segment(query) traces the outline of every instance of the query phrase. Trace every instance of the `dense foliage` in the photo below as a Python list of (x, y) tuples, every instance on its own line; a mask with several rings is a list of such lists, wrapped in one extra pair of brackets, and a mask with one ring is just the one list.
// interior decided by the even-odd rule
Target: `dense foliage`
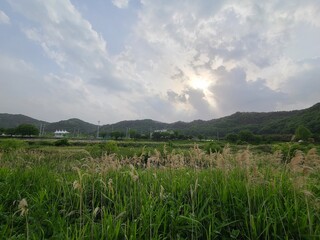
[[(196, 145), (186, 151), (181, 151), (171, 143), (170, 149), (165, 146), (160, 148), (149, 150), (142, 148), (130, 158), (115, 154), (105, 154), (94, 157), (83, 147), (70, 147), (18, 148), (12, 151), (5, 151), (1, 147), (0, 158), (0, 234), (2, 239), (231, 239), (318, 239), (320, 235), (320, 210), (319, 206), (320, 190), (320, 158), (315, 148), (298, 149), (284, 162), (285, 146), (281, 145), (270, 154), (260, 154), (253, 152), (248, 148), (243, 148), (239, 151), (226, 146), (218, 151), (206, 153)], [(119, 150), (115, 141), (107, 145), (97, 145), (100, 149)], [(204, 146), (214, 147), (211, 143)]]

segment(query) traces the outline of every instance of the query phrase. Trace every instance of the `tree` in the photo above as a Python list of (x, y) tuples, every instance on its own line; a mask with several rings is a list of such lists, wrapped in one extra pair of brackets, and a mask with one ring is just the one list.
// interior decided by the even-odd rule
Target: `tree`
[(101, 132), (100, 135), (103, 139), (107, 137), (108, 134), (105, 132)]
[(203, 138), (204, 140), (204, 136), (200, 134), (201, 135), (198, 135), (199, 142), (200, 140), (201, 142)]
[(19, 125), (15, 130), (15, 133), (19, 135), (25, 136), (27, 135), (31, 136), (32, 135), (38, 135), (39, 133), (39, 129), (33, 125), (29, 124), (23, 124)]
[(126, 135), (122, 132), (116, 131), (112, 132), (111, 132), (110, 136), (116, 140), (118, 140), (120, 137), (120, 139), (124, 137)]
[(6, 129), (5, 130), (5, 134), (13, 136), (11, 135), (14, 135), (16, 133), (16, 129), (14, 128), (8, 128)]
[(239, 137), (237, 134), (233, 133), (230, 133), (226, 135), (225, 138), (228, 142), (235, 143), (238, 141)]
[(160, 132), (153, 132), (152, 135), (152, 139), (156, 140), (160, 140), (162, 136)]
[(239, 138), (241, 141), (250, 142), (254, 141), (254, 137), (255, 138), (253, 133), (251, 131), (247, 130), (243, 130), (239, 132)]
[(131, 129), (130, 128), (129, 133), (130, 138), (136, 139), (137, 137), (136, 138), (137, 134), (137, 131), (133, 129)]
[(312, 134), (309, 129), (305, 127), (302, 125), (301, 125), (296, 129), (295, 134), (295, 139), (298, 140), (304, 140), (304, 141), (308, 140), (311, 136)]

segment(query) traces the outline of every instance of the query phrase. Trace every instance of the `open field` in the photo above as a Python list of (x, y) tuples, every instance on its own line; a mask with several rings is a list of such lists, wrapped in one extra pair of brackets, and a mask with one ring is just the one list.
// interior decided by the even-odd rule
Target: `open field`
[(194, 144), (188, 143), (119, 143), (100, 144), (64, 146), (27, 144), (17, 141), (4, 143), (2, 139), (0, 158), (0, 239), (188, 239), (320, 239), (320, 157), (317, 151), (317, 145), (298, 150), (291, 145), (267, 146), (225, 146), (217, 147), (218, 143), (212, 144), (211, 153), (207, 143)]

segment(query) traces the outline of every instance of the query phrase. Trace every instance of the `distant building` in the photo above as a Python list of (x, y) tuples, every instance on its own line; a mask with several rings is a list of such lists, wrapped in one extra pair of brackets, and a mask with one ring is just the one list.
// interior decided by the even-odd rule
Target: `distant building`
[(69, 135), (69, 132), (65, 130), (56, 130), (54, 133), (54, 137), (59, 138), (65, 137), (68, 133)]

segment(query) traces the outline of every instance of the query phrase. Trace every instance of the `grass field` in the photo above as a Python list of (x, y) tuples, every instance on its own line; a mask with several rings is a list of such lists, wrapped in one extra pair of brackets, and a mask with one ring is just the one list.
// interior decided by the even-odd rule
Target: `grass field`
[(192, 144), (187, 146), (155, 144), (144, 147), (138, 146), (109, 146), (110, 154), (102, 152), (96, 146), (58, 147), (53, 146), (39, 147), (30, 147), (23, 144), (17, 147), (2, 149), (0, 156), (0, 239), (232, 239), (320, 239), (320, 158), (315, 147), (302, 152), (298, 150), (289, 158), (279, 151), (268, 153), (253, 151), (245, 146), (236, 148), (226, 146), (220, 151), (208, 153), (205, 148)]

